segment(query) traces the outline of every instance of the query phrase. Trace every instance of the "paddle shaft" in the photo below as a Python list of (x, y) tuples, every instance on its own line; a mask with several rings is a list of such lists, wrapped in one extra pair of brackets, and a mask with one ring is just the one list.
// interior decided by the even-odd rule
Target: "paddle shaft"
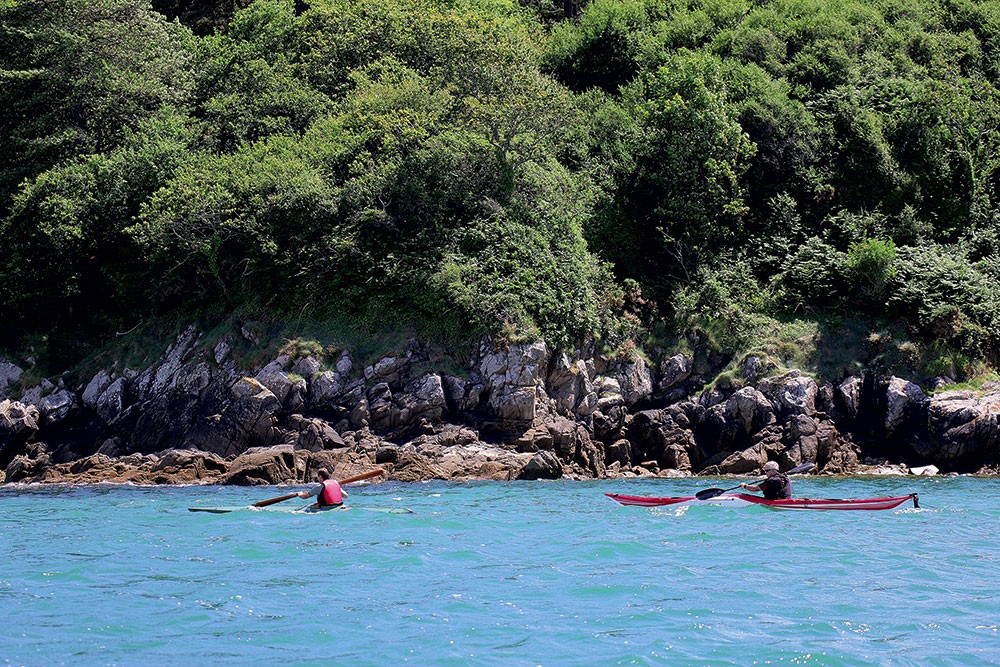
[[(696, 494), (696, 498), (703, 500), (711, 499), (729, 491), (740, 488), (744, 485), (742, 484), (726, 489), (719, 489), (713, 488), (700, 491)], [(785, 475), (793, 474), (811, 469), (815, 464), (810, 462), (795, 467), (787, 471)], [(767, 478), (755, 482), (758, 484), (766, 480)]]
[[(363, 480), (384, 474), (384, 469), (376, 469), (371, 471), (343, 479), (338, 482), (342, 485)], [(297, 492), (257, 502), (250, 505), (253, 507), (265, 507), (297, 497), (299, 497)]]

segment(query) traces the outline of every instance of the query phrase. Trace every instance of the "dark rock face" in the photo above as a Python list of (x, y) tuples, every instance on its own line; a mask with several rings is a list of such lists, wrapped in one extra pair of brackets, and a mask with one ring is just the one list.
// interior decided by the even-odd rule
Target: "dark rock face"
[[(900, 378), (853, 377), (821, 386), (797, 370), (762, 378), (773, 369), (755, 356), (742, 360), (746, 378), (758, 378), (753, 385), (702, 392), (690, 358), (676, 354), (649, 365), (637, 354), (613, 360), (590, 349), (550, 351), (543, 343), (505, 345), (484, 341), (461, 373), (434, 371), (420, 342), (410, 341), (405, 348), (361, 369), (346, 350), (334, 358), (276, 356), (258, 368), (240, 368), (228, 357), (241, 333), (233, 331), (208, 351), (199, 332), (192, 327), (182, 332), (159, 360), (143, 370), (101, 371), (78, 389), (49, 382), (0, 402), (0, 466), (4, 481), (269, 484), (309, 481), (320, 466), (347, 476), (378, 465), (394, 480), (583, 478), (626, 475), (753, 474), (769, 459), (787, 469), (812, 461), (821, 472), (858, 472), (865, 456), (888, 454), (918, 464), (933, 463), (945, 471), (971, 471), (1000, 464), (1000, 388), (985, 392), (946, 392), (929, 398), (917, 385)], [(21, 374), (16, 366), (0, 358), (1, 399)]]

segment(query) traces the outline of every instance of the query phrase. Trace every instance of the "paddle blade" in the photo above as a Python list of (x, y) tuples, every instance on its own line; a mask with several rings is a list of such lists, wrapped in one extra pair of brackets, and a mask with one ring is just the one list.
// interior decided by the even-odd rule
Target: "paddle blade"
[(725, 489), (714, 488), (710, 488), (697, 492), (695, 496), (698, 500), (705, 500), (709, 499), (714, 498), (726, 492)]

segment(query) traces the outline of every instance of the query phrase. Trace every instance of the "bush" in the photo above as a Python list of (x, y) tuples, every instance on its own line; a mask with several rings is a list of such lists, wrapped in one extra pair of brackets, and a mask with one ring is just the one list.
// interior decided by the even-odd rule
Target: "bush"
[(896, 276), (897, 270), (895, 266), (896, 254), (895, 244), (890, 240), (866, 239), (851, 245), (848, 251), (845, 266), (848, 275), (854, 287), (857, 288), (870, 305), (876, 308), (883, 305), (889, 286)]

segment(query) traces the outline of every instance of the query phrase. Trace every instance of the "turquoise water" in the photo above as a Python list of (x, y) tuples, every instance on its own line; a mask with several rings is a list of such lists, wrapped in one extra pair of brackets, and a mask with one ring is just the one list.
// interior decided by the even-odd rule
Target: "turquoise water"
[(357, 507), (410, 507), (414, 514), (388, 514), (358, 510), (311, 515), (249, 510), (221, 515), (187, 512), (192, 505), (239, 505), (287, 493), (287, 488), (0, 488), (0, 619), (0, 665), (549, 665), (1000, 665), (998, 570), (999, 480), (962, 478), (920, 479), (883, 478), (842, 480), (803, 479), (796, 482), (797, 496), (867, 497), (920, 492), (922, 508), (872, 512), (776, 512), (761, 508), (644, 508), (619, 506), (603, 496), (604, 491), (641, 495), (688, 495), (700, 489), (736, 483), (709, 479), (570, 482), (376, 485), (353, 489), (350, 500)]

